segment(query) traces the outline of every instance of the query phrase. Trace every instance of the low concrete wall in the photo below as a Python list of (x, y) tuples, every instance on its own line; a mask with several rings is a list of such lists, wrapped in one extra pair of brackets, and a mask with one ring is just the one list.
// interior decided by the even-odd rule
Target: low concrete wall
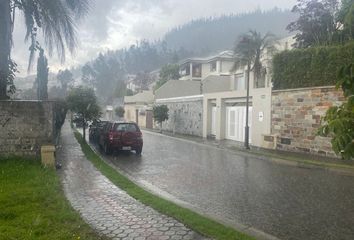
[(331, 86), (329, 87), (324, 87), (297, 89), (272, 91), (272, 134), (277, 135), (277, 141), (276, 148), (280, 150), (289, 151), (302, 152), (312, 154), (316, 154), (330, 157), (334, 157), (335, 155), (331, 147), (330, 138), (318, 137), (316, 133), (321, 124), (321, 119), (325, 114), (329, 107), (342, 104), (344, 100), (342, 92), (335, 89), (335, 88)]
[(55, 124), (55, 117), (54, 108), (55, 102), (27, 101), (0, 101), (0, 156), (9, 156), (13, 155), (20, 156), (39, 156), (41, 144), (54, 144), (56, 135)]
[(192, 135), (197, 136), (202, 136), (203, 132), (203, 96), (192, 96), (188, 97), (184, 97), (165, 99), (160, 99), (156, 100), (156, 104), (161, 105), (167, 105), (169, 112), (169, 120), (163, 123), (163, 130), (172, 132), (180, 134)]

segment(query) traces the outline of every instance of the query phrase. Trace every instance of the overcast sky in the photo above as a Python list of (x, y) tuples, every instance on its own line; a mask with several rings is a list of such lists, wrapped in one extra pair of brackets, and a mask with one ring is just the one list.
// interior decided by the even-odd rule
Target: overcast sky
[[(296, 0), (194, 0), (96, 0), (92, 0), (92, 6), (89, 14), (78, 26), (78, 33), (79, 45), (76, 52), (73, 56), (68, 55), (67, 60), (63, 66), (55, 55), (49, 59), (49, 66), (51, 71), (56, 72), (61, 68), (83, 64), (97, 56), (100, 51), (104, 51), (110, 49), (117, 49), (128, 46), (141, 39), (145, 39), (154, 40), (163, 37), (166, 32), (175, 27), (196, 18), (214, 16), (219, 16), (223, 14), (240, 13), (251, 11), (258, 8), (265, 10), (276, 7), (283, 8), (290, 8), (295, 4)], [(18, 63), (21, 76), (28, 74), (26, 70), (28, 55), (28, 43), (24, 45), (24, 34), (23, 19), (17, 18), (14, 34), (14, 41), (13, 58)], [(35, 66), (32, 71), (35, 72)]]

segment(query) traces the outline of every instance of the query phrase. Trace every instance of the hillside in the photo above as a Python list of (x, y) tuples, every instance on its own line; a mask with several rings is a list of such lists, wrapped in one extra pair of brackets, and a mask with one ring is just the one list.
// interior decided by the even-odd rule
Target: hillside
[(289, 36), (286, 26), (291, 22), (295, 20), (296, 16), (288, 10), (281, 10), (276, 8), (269, 11), (263, 12), (259, 10), (249, 13), (237, 15), (222, 16), (220, 17), (195, 20), (172, 30), (166, 34), (163, 40), (165, 41), (168, 48), (177, 50), (182, 49), (187, 51), (191, 51), (196, 55), (206, 55), (231, 48), (239, 35), (252, 29), (264, 33), (269, 31), (276, 34), (279, 38)]
[[(150, 72), (159, 68), (168, 63), (175, 63), (184, 58), (196, 56), (200, 57), (214, 54), (232, 48), (239, 35), (252, 29), (264, 33), (269, 31), (275, 34), (280, 38), (290, 35), (286, 30), (286, 26), (295, 19), (294, 14), (287, 10), (274, 9), (272, 10), (263, 12), (259, 10), (253, 12), (237, 15), (231, 15), (194, 20), (184, 25), (174, 28), (164, 36), (161, 40), (153, 42), (146, 40), (142, 40), (136, 44), (128, 48), (113, 50), (104, 53), (100, 53), (97, 58), (81, 65), (85, 67), (83, 79), (89, 80), (86, 83), (94, 84), (95, 88), (102, 88), (102, 92), (107, 92), (104, 97), (111, 96), (120, 85), (116, 83), (123, 81), (126, 74), (135, 74), (145, 72)], [(33, 83), (33, 79), (23, 79), (17, 78), (16, 85), (20, 89), (32, 88)], [(77, 66), (73, 71), (75, 79), (82, 79), (81, 74), (81, 67)], [(55, 81), (50, 81), (49, 85), (57, 83)]]

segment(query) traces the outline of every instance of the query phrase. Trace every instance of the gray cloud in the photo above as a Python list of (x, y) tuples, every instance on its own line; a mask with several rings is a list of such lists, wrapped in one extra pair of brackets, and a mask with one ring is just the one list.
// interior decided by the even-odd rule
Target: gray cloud
[[(55, 55), (49, 59), (50, 69), (55, 72), (59, 69), (65, 67), (82, 64), (96, 56), (101, 51), (126, 47), (142, 38), (153, 40), (160, 38), (168, 31), (177, 26), (185, 23), (193, 19), (211, 16), (219, 16), (223, 14), (240, 13), (250, 11), (259, 8), (264, 10), (276, 7), (283, 8), (290, 8), (295, 4), (296, 0), (255, 0), (251, 1), (237, 0), (191, 0), (187, 1), (175, 0), (92, 0), (92, 7), (89, 15), (78, 24), (78, 38), (80, 43), (75, 55), (67, 57), (67, 60), (63, 66)], [(23, 21), (21, 20), (16, 23), (14, 35), (14, 42), (13, 57), (18, 63), (22, 75), (26, 74), (27, 59), (28, 53), (28, 44), (24, 45), (24, 30)]]

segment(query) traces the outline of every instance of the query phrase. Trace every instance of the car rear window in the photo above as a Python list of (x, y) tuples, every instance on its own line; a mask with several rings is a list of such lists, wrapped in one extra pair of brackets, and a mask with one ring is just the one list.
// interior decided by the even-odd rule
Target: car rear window
[(107, 123), (103, 126), (104, 131), (109, 131), (111, 129), (112, 123), (109, 122)]
[(138, 130), (137, 126), (135, 124), (125, 123), (119, 123), (121, 124), (116, 124), (114, 128), (115, 131), (134, 132), (137, 132)]

